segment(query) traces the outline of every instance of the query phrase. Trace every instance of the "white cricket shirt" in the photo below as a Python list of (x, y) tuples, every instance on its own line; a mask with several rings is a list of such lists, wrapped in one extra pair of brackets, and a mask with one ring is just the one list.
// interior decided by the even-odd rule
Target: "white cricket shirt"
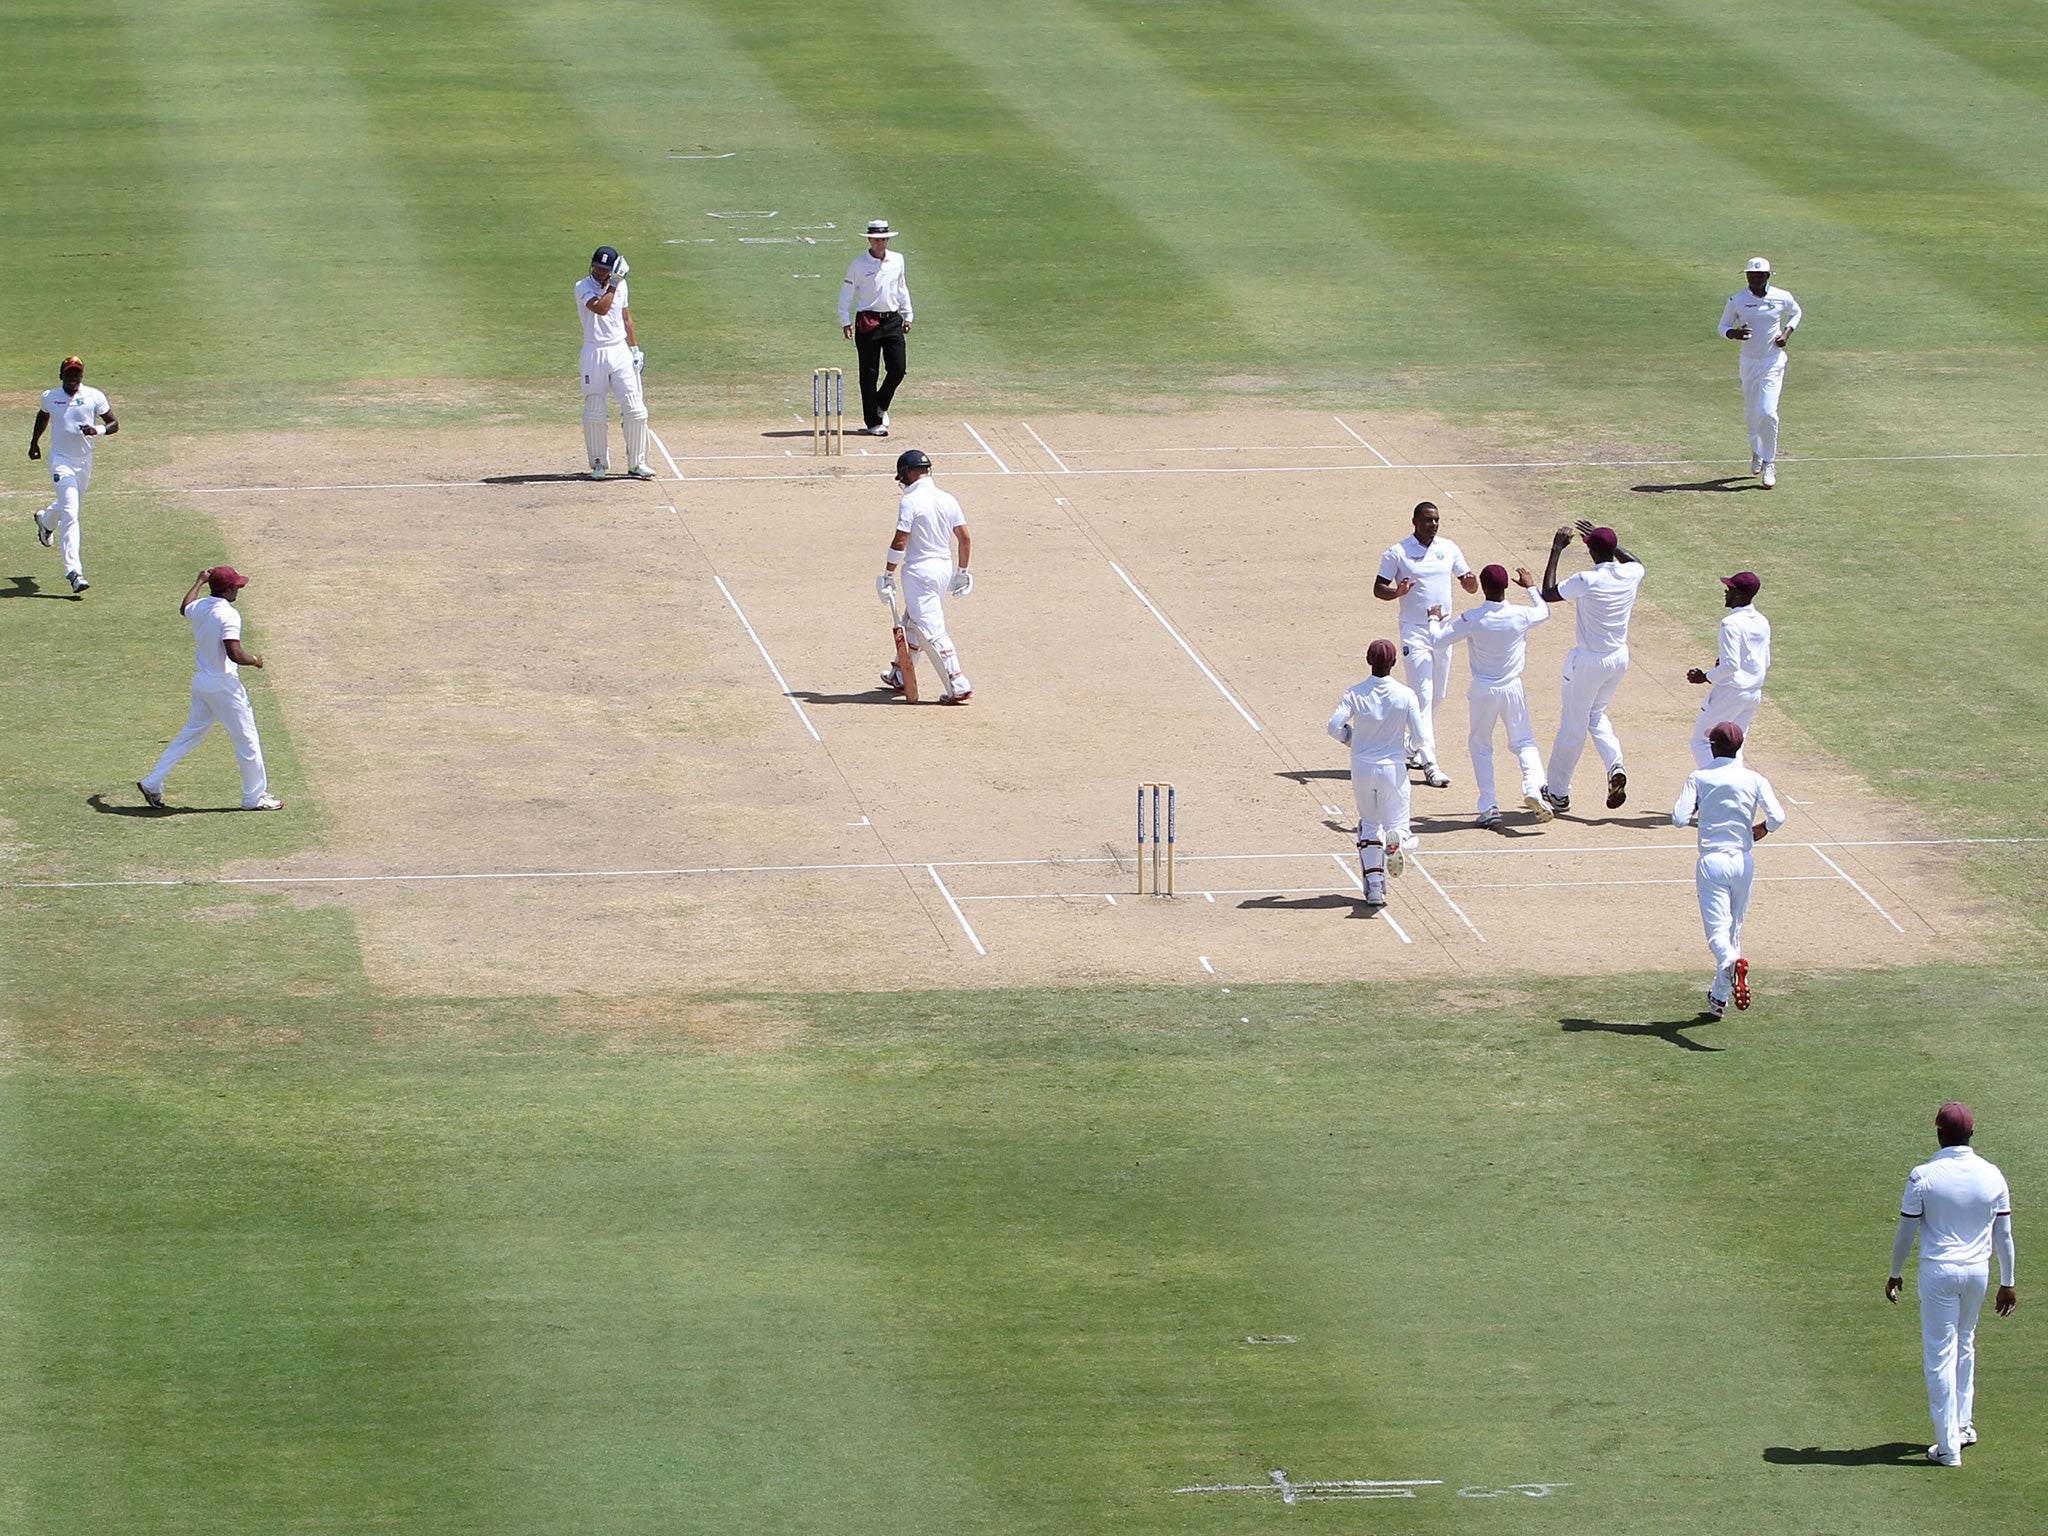
[(1770, 663), (1771, 630), (1768, 620), (1749, 604), (1728, 611), (1721, 620), (1719, 634), (1719, 662), (1706, 672), (1710, 682), (1723, 683), (1744, 691), (1761, 691)]
[(226, 652), (226, 641), (241, 638), (242, 617), (238, 607), (223, 598), (208, 595), (197, 600), (185, 610), (195, 638), (195, 681), (210, 681), (237, 677), (239, 668)]
[(75, 395), (67, 394), (60, 386), (42, 392), (40, 408), (50, 416), (49, 454), (52, 463), (80, 467), (89, 467), (93, 460), (93, 448), (98, 438), (85, 436), (79, 428), (88, 425), (97, 425), (99, 416), (110, 414), (110, 406), (106, 396), (96, 388), (82, 384)]
[(589, 309), (587, 304), (604, 293), (604, 286), (586, 275), (576, 283), (574, 291), (586, 346), (600, 347), (625, 344), (624, 312), (628, 306), (628, 283), (622, 279), (613, 287), (614, 301), (608, 313), (600, 315)]
[(1434, 626), (1430, 632), (1431, 644), (1439, 647), (1461, 641), (1468, 643), (1473, 687), (1499, 687), (1518, 680), (1524, 668), (1527, 630), (1548, 620), (1549, 608), (1536, 590), (1529, 590), (1530, 606), (1525, 608), (1489, 599), (1445, 624)]
[(1775, 345), (1776, 337), (1800, 324), (1802, 311), (1795, 298), (1786, 290), (1767, 284), (1765, 295), (1758, 297), (1745, 288), (1731, 296), (1723, 311), (1717, 334), (1724, 336), (1727, 331), (1746, 324), (1751, 328), (1751, 337), (1739, 343), (1742, 362), (1751, 364), (1784, 358), (1786, 352)]
[(899, 563), (905, 569), (941, 567), (949, 571), (953, 564), (953, 532), (964, 525), (964, 515), (956, 499), (936, 486), (931, 476), (926, 474), (905, 491), (899, 503), (897, 531), (910, 534)]
[(1987, 1266), (1993, 1249), (1993, 1218), (2011, 1211), (2009, 1188), (2001, 1170), (1967, 1146), (1945, 1147), (1931, 1160), (1914, 1168), (1908, 1177), (1901, 1206), (1901, 1215), (1920, 1218), (1920, 1262)]
[(1598, 655), (1609, 655), (1627, 648), (1629, 617), (1646, 569), (1637, 562), (1612, 560), (1571, 575), (1556, 586), (1561, 598), (1575, 603), (1576, 643), (1580, 648)]
[(1430, 631), (1429, 608), (1440, 607), (1449, 615), (1454, 605), (1454, 582), (1471, 571), (1458, 545), (1440, 535), (1424, 546), (1412, 534), (1385, 551), (1378, 572), (1380, 578), (1396, 584), (1404, 577), (1415, 583), (1409, 592), (1399, 600), (1398, 626), (1403, 638), (1426, 638)]
[(1346, 729), (1350, 731), (1348, 744), (1355, 764), (1406, 762), (1406, 742), (1411, 734), (1420, 740), (1424, 735), (1417, 696), (1411, 689), (1389, 677), (1371, 677), (1346, 692), (1326, 726), (1329, 734), (1341, 742), (1346, 740)]
[(1733, 759), (1718, 759), (1711, 767), (1697, 770), (1688, 777), (1672, 810), (1672, 824), (1682, 827), (1697, 817), (1699, 851), (1702, 855), (1719, 852), (1748, 853), (1754, 846), (1754, 825), (1760, 816), (1770, 831), (1784, 825), (1786, 816), (1766, 778)]
[(848, 269), (839, 298), (839, 323), (843, 326), (851, 323), (853, 311), (900, 312), (906, 325), (912, 322), (913, 314), (903, 255), (891, 249), (879, 261), (866, 251), (855, 257)]

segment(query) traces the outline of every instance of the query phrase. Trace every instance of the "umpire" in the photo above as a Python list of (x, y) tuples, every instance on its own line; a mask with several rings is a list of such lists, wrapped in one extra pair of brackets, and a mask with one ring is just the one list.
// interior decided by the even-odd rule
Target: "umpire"
[(859, 377), (865, 430), (872, 436), (889, 436), (889, 407), (907, 368), (906, 335), (913, 321), (912, 302), (905, 276), (904, 257), (889, 248), (889, 241), (901, 232), (891, 228), (888, 219), (869, 220), (865, 232), (870, 248), (851, 262), (839, 298), (839, 319), (844, 335), (855, 342), (859, 361)]

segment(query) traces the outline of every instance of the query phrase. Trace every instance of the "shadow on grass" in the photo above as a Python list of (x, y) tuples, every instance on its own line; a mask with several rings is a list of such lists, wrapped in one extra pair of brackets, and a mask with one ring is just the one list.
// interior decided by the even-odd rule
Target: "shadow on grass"
[(1844, 1449), (1769, 1447), (1761, 1455), (1766, 1462), (1776, 1465), (1872, 1466), (1916, 1466), (1927, 1468), (1934, 1466), (1926, 1459), (1926, 1446), (1909, 1442), (1890, 1442), (1862, 1448)]
[(0, 598), (33, 598), (77, 602), (83, 602), (82, 594), (67, 592), (41, 592), (37, 579), (30, 576), (15, 576), (8, 578), (12, 585), (6, 589), (0, 589)]
[(1748, 475), (1736, 474), (1703, 481), (1661, 484), (1640, 484), (1630, 488), (1637, 493), (1659, 494), (1677, 492), (1742, 492), (1762, 489), (1760, 482)]
[(1690, 1038), (1683, 1031), (1715, 1021), (1710, 1014), (1703, 1012), (1690, 1019), (1681, 1021), (1649, 1023), (1617, 1023), (1581, 1018), (1568, 1018), (1560, 1021), (1563, 1032), (1601, 1032), (1621, 1035), (1657, 1038), (1685, 1050), (1707, 1053), (1718, 1053), (1726, 1048), (1712, 1046)]
[(243, 809), (239, 806), (167, 806), (159, 809), (145, 804), (137, 805), (116, 804), (106, 800), (102, 795), (96, 793), (88, 797), (86, 803), (99, 814), (136, 818), (157, 819), (184, 815), (199, 814), (238, 813)]
[(1313, 911), (1344, 910), (1350, 918), (1376, 919), (1380, 910), (1365, 903), (1362, 897), (1333, 892), (1297, 898), (1270, 896), (1254, 898), (1240, 902), (1240, 910), (1286, 911), (1290, 910)]

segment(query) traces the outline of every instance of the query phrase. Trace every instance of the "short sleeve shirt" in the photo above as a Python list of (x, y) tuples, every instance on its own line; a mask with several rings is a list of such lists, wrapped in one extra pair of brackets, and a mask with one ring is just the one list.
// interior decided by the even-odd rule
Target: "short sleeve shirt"
[(204, 681), (235, 677), (240, 669), (227, 653), (226, 642), (231, 639), (239, 640), (242, 632), (242, 616), (236, 605), (222, 598), (209, 595), (194, 602), (185, 612), (195, 638), (195, 680)]
[(586, 275), (575, 286), (576, 304), (582, 324), (585, 345), (599, 347), (625, 344), (624, 313), (629, 304), (627, 281), (621, 280), (613, 287), (614, 301), (608, 313), (599, 315), (588, 308), (588, 304), (604, 292), (603, 285)]
[(1988, 1266), (1993, 1246), (1992, 1228), (1995, 1216), (2011, 1212), (2010, 1190), (2001, 1170), (1966, 1146), (1944, 1148), (1933, 1159), (1911, 1170), (1900, 1207), (1903, 1215), (1921, 1219), (1920, 1262)]
[(40, 408), (49, 415), (51, 423), (51, 458), (53, 463), (77, 466), (90, 466), (96, 438), (85, 436), (79, 428), (97, 424), (99, 417), (111, 413), (106, 395), (91, 386), (81, 385), (76, 395), (67, 394), (61, 387), (47, 390), (41, 395)]
[(1440, 606), (1448, 617), (1452, 611), (1454, 581), (1470, 573), (1470, 568), (1457, 544), (1440, 535), (1424, 547), (1412, 534), (1387, 550), (1377, 571), (1380, 578), (1396, 585), (1404, 577), (1415, 584), (1399, 601), (1399, 628), (1404, 635), (1427, 636), (1430, 626), (1429, 609)]
[(910, 534), (901, 561), (903, 569), (942, 567), (950, 570), (953, 563), (952, 534), (965, 523), (964, 515), (956, 499), (938, 488), (928, 474), (906, 490), (900, 501), (897, 531)]
[(1646, 570), (1637, 562), (1607, 561), (1581, 572), (1577, 572), (1558, 584), (1559, 596), (1575, 603), (1576, 642), (1579, 647), (1597, 655), (1609, 655), (1627, 648), (1630, 615)]

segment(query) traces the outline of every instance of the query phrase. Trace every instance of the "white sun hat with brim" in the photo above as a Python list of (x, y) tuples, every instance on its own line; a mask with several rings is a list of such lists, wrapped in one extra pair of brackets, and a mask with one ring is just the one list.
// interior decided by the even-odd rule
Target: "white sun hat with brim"
[(885, 218), (869, 220), (866, 226), (865, 234), (867, 238), (891, 238), (903, 233), (890, 227), (890, 221)]
[(1760, 273), (1769, 274), (1773, 270), (1768, 259), (1761, 257), (1753, 257), (1747, 263), (1744, 269), (1746, 273)]

